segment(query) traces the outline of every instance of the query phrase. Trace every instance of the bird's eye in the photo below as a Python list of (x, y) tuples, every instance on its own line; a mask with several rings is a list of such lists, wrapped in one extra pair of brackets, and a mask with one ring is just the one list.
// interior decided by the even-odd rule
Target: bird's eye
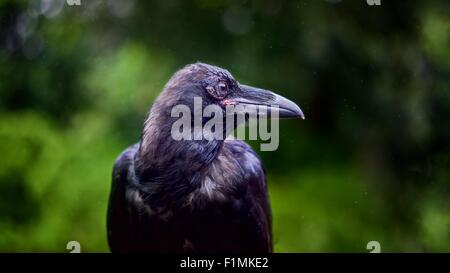
[(228, 88), (227, 84), (223, 82), (219, 82), (218, 84), (212, 85), (207, 86), (206, 89), (210, 95), (217, 99), (223, 99), (228, 93)]
[(220, 91), (223, 92), (227, 91), (227, 85), (224, 83), (219, 83), (218, 88), (219, 86)]

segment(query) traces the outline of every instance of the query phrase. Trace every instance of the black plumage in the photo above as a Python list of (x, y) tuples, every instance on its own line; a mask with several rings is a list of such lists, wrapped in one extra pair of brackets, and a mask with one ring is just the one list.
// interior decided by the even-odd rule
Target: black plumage
[(239, 84), (227, 70), (201, 63), (196, 63), (182, 68), (170, 80), (152, 106), (144, 126), (140, 142), (126, 149), (117, 159), (114, 166), (108, 212), (107, 224), (109, 245), (112, 252), (272, 252), (272, 240), (271, 213), (263, 166), (257, 155), (245, 142), (238, 140), (174, 140), (171, 136), (171, 126), (177, 118), (171, 117), (171, 109), (176, 105), (183, 104), (193, 108), (193, 97), (202, 97), (204, 105), (215, 104), (224, 108), (226, 103), (255, 104), (267, 105), (278, 104), (280, 108), (280, 117), (303, 117), (300, 108), (288, 100), (272, 92)]

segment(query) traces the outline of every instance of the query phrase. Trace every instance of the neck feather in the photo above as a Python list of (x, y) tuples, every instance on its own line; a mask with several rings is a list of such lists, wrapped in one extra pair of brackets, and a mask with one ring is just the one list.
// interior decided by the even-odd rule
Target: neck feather
[(144, 125), (138, 156), (137, 173), (156, 180), (170, 180), (187, 179), (191, 185), (198, 183), (201, 178), (202, 169), (210, 165), (219, 154), (222, 147), (223, 141), (219, 140), (208, 140), (204, 139), (198, 140), (176, 140), (172, 138), (171, 133), (172, 124), (176, 119), (170, 116), (170, 113), (162, 111), (160, 105), (154, 105)]

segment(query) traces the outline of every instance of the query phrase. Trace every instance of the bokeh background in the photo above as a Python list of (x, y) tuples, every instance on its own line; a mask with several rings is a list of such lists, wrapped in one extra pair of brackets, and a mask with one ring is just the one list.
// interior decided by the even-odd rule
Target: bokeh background
[(259, 152), (267, 170), (274, 217), (274, 239), (276, 252), (366, 252), (367, 241), (380, 241), (382, 252), (449, 252), (450, 246), (450, 0), (413, 1), (381, 0), (381, 6), (369, 6), (365, 0), (240, 1), (178, 0), (150, 1), (127, 0), (81, 0), (81, 6), (70, 6), (65, 0), (0, 0), (0, 252), (66, 252), (67, 241), (80, 241), (82, 252), (108, 252), (105, 223), (112, 166), (115, 158), (123, 149), (137, 141), (147, 110), (173, 72), (185, 65), (199, 60), (228, 68), (239, 81), (273, 90), (298, 102), (308, 119), (281, 121), (280, 148), (274, 152)]

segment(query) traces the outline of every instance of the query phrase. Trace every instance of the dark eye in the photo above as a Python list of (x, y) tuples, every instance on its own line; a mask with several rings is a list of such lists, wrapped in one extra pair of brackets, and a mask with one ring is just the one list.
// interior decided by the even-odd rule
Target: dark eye
[(222, 92), (226, 92), (227, 90), (227, 85), (224, 83), (219, 83), (219, 85), (218, 86), (220, 91)]
[(223, 82), (219, 82), (216, 84), (207, 86), (206, 89), (210, 95), (217, 99), (223, 99), (228, 93), (228, 87), (227, 83)]

